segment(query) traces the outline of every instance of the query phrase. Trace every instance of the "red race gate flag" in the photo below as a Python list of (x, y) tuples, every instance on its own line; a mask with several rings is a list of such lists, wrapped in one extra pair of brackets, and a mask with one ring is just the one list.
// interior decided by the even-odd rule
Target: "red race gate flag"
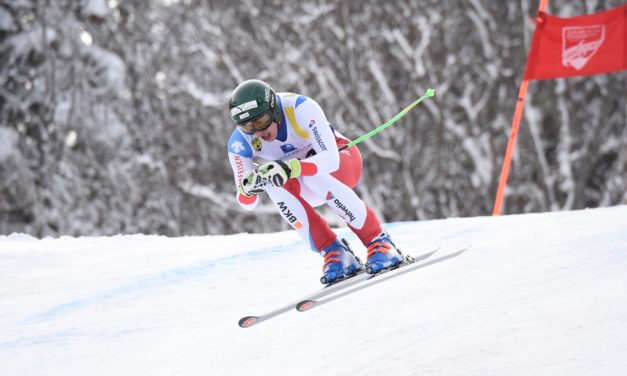
[(524, 78), (526, 80), (538, 80), (564, 77), (583, 76), (616, 71), (627, 70), (627, 4), (611, 10), (572, 18), (561, 18), (549, 15), (543, 12), (539, 12)]

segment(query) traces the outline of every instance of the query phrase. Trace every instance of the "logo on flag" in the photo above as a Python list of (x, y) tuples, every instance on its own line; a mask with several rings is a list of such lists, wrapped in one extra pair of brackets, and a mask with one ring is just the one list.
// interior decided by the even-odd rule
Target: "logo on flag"
[(564, 27), (562, 30), (562, 64), (567, 67), (571, 67), (577, 70), (581, 70), (588, 62), (601, 46), (605, 39), (605, 25), (594, 25), (592, 26), (584, 26)]
[(618, 71), (627, 70), (627, 59), (625, 53), (625, 48), (627, 41), (627, 3), (611, 10), (568, 18), (562, 18), (549, 15), (543, 12), (539, 12), (538, 19), (538, 25), (535, 30), (524, 77), (525, 80), (539, 80), (591, 75)]

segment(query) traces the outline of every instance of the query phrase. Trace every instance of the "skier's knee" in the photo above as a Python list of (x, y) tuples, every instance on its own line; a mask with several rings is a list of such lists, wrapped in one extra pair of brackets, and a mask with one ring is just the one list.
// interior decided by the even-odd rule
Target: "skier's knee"
[(297, 179), (289, 179), (283, 186), (283, 188), (292, 194), (296, 196), (300, 195), (301, 188), (299, 183)]

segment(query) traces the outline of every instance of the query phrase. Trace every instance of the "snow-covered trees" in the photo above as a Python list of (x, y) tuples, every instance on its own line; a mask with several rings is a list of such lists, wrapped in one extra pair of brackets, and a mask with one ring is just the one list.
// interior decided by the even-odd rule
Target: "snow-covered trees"
[[(337, 129), (353, 139), (387, 120), (431, 87), (436, 88), (436, 98), (424, 102), (397, 124), (360, 146), (366, 162), (360, 192), (389, 221), (489, 214), (523, 69), (537, 2), (422, 0), (382, 3), (378, 1), (224, 2), (105, 0), (68, 1), (3, 0), (0, 9), (0, 234), (19, 230), (37, 235), (79, 234), (158, 233), (169, 235), (259, 231), (286, 228), (270, 208), (262, 207), (255, 215), (238, 211), (224, 147), (231, 130), (226, 104), (229, 94), (239, 81), (253, 77), (266, 80), (278, 91), (301, 92), (318, 100)], [(627, 168), (627, 76), (624, 72), (609, 75), (531, 83), (504, 208), (507, 213), (571, 209), (618, 204), (626, 200)], [(565, 17), (619, 6), (621, 1), (551, 1), (549, 11)]]

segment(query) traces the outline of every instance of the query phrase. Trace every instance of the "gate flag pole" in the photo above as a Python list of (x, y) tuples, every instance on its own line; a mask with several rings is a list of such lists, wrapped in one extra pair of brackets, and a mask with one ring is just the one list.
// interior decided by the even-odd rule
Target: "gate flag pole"
[[(527, 91), (529, 81), (523, 78), (521, 83), (512, 123), (512, 126), (501, 171), (498, 187), (494, 202), (492, 215), (497, 216), (501, 214), (501, 210), (504, 191), (507, 183), (511, 162), (519, 127)], [(538, 12), (543, 12), (546, 7), (548, 0), (541, 0), (539, 5)], [(529, 63), (528, 59), (526, 65)]]

